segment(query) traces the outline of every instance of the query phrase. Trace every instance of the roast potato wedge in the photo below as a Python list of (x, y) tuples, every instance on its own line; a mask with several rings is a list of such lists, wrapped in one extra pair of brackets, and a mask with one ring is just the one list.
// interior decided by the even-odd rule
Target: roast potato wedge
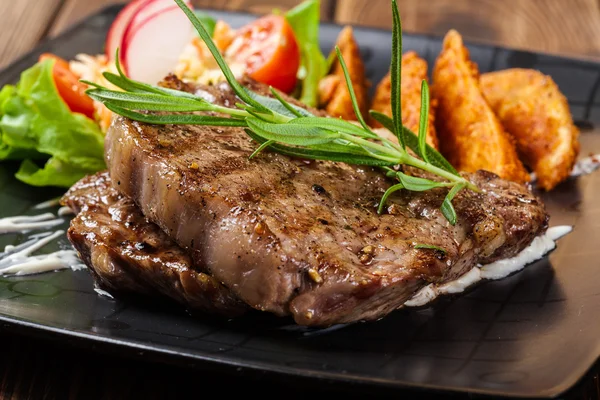
[[(346, 84), (342, 67), (336, 57), (329, 74), (322, 79), (319, 83), (319, 108), (324, 109), (329, 115), (348, 120), (357, 120), (353, 107), (349, 91)], [(347, 26), (339, 33), (336, 43), (341, 52), (348, 69), (353, 88), (355, 92), (361, 115), (365, 118), (367, 114), (367, 110), (369, 103), (368, 88), (369, 90), (369, 82), (366, 77), (364, 64), (360, 54), (359, 47), (354, 36), (352, 27)]]
[[(426, 61), (413, 51), (404, 53), (401, 60), (402, 65), (401, 76), (401, 101), (402, 123), (416, 134), (418, 134), (419, 128), (421, 101), (421, 85), (423, 80), (427, 80), (428, 66)], [(391, 100), (391, 77), (389, 71), (376, 87), (370, 109), (392, 117)], [(430, 101), (429, 120), (426, 138), (428, 144), (437, 149), (438, 147), (438, 141), (435, 129), (435, 101)], [(379, 122), (370, 117), (369, 124), (375, 128), (381, 128), (382, 126)]]
[(484, 97), (479, 85), (479, 73), (477, 65), (470, 60), (470, 55), (459, 33), (451, 29), (445, 37), (442, 50), (437, 59), (433, 71), (432, 97), (437, 101), (437, 107), (435, 121), (441, 152), (457, 170), (471, 172), (481, 169), (490, 171), (505, 179), (523, 183), (528, 182), (531, 178), (518, 156), (513, 139), (506, 131)]
[(579, 152), (579, 131), (573, 122), (567, 100), (551, 77), (545, 75), (537, 70), (515, 68), (480, 75), (480, 83), (483, 94), (507, 131), (514, 137), (518, 153), (525, 164), (534, 171), (537, 176), (536, 186), (549, 191), (569, 176)]

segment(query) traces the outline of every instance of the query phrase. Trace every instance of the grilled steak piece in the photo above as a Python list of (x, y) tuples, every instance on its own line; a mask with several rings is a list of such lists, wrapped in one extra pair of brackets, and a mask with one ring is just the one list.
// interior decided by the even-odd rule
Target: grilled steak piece
[(110, 291), (135, 292), (151, 295), (161, 294), (170, 297), (192, 309), (231, 316), (237, 316), (249, 308), (216, 280), (204, 273), (197, 271), (189, 256), (179, 247), (157, 226), (147, 221), (132, 201), (122, 196), (110, 186), (110, 177), (104, 172), (84, 178), (73, 186), (62, 198), (62, 203), (72, 208), (77, 214), (71, 223), (68, 233), (68, 237), (92, 273), (99, 286)]
[[(136, 203), (147, 218), (158, 225), (178, 244), (189, 251), (197, 264), (252, 307), (282, 316), (291, 314), (298, 324), (319, 326), (380, 318), (399, 307), (424, 285), (454, 279), (477, 265), (516, 254), (547, 228), (548, 217), (544, 205), (526, 186), (502, 180), (493, 174), (482, 171), (465, 175), (480, 187), (482, 192), (461, 191), (454, 201), (459, 221), (454, 227), (449, 224), (439, 210), (448, 189), (441, 188), (420, 193), (401, 191), (390, 197), (386, 214), (378, 215), (375, 209), (382, 195), (392, 182), (372, 168), (329, 162), (299, 160), (266, 151), (251, 160), (247, 158), (257, 146), (241, 129), (198, 126), (155, 126), (116, 117), (107, 135), (106, 159), (113, 185)], [(184, 89), (225, 104), (233, 105), (235, 98), (225, 85), (209, 87), (182, 85)], [(414, 247), (419, 244), (435, 245), (446, 252)]]

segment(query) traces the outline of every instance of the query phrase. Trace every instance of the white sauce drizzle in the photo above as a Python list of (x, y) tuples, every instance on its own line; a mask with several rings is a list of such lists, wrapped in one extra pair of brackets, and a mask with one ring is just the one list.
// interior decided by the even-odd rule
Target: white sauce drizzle
[(36, 210), (50, 208), (56, 206), (58, 206), (60, 203), (60, 198), (55, 198), (39, 203), (32, 208)]
[(18, 263), (2, 269), (0, 269), (0, 275), (14, 274), (18, 276), (34, 274), (65, 269), (70, 268), (74, 271), (84, 269), (85, 265), (81, 264), (76, 252), (72, 250), (61, 250), (49, 254), (26, 257), (23, 262)]
[(74, 214), (74, 210), (67, 206), (64, 206), (58, 209), (60, 210), (57, 211), (57, 215), (61, 217)]
[(31, 236), (29, 240), (17, 246), (10, 245), (6, 246), (4, 252), (5, 256), (0, 261), (0, 275), (14, 274), (15, 275), (27, 275), (69, 268), (76, 270), (85, 268), (81, 261), (74, 250), (60, 250), (49, 254), (39, 255), (30, 255), (34, 252), (42, 248), (52, 241), (64, 234), (63, 230), (58, 230), (52, 233), (47, 232)]
[[(589, 174), (593, 172), (600, 167), (600, 154), (596, 154), (579, 160), (576, 162), (570, 174), (572, 178), (581, 176)], [(537, 177), (535, 173), (531, 173), (530, 175), (532, 183), (536, 181)]]
[(497, 280), (502, 279), (513, 273), (522, 269), (527, 265), (541, 258), (556, 247), (555, 241), (572, 231), (572, 226), (557, 226), (548, 229), (546, 233), (535, 238), (531, 244), (514, 257), (500, 260), (489, 264), (477, 266), (455, 280), (441, 285), (431, 284), (422, 288), (410, 299), (403, 304), (408, 307), (416, 307), (423, 306), (436, 299), (439, 295), (461, 293), (470, 286), (482, 280)]
[(600, 167), (600, 154), (596, 155), (593, 155), (582, 159), (577, 162), (576, 163), (570, 175), (571, 177), (575, 177), (591, 173)]
[(57, 218), (53, 213), (45, 213), (40, 215), (30, 216), (17, 216), (2, 218), (0, 220), (0, 234), (8, 233), (21, 232), (36, 229), (47, 229), (57, 225), (63, 223), (63, 219)]
[(97, 287), (95, 287), (94, 290), (96, 293), (102, 296), (105, 296), (111, 299), (114, 299), (113, 295), (112, 295), (108, 292), (104, 290)]

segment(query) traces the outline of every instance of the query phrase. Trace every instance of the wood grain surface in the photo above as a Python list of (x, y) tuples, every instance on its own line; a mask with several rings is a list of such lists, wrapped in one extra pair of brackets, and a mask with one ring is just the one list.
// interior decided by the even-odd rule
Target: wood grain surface
[[(46, 36), (50, 26), (50, 21), (53, 21), (56, 15), (60, 11), (61, 0), (13, 1), (8, 1), (4, 0), (0, 2), (0, 26), (2, 30), (0, 37), (0, 68), (4, 67), (21, 55), (32, 49)], [(31, 6), (35, 4), (35, 8)]]
[[(60, 33), (73, 24), (98, 11), (105, 7), (115, 4), (121, 4), (126, 2), (122, 0), (95, 0), (91, 1), (81, 0), (65, 0), (55, 19), (51, 24), (49, 31), (49, 36), (55, 36)], [(246, 11), (256, 14), (264, 14), (276, 8), (286, 10), (293, 7), (301, 2), (300, 0), (233, 0), (225, 1), (203, 0), (192, 0), (194, 6), (200, 8), (239, 11), (239, 10)], [(331, 20), (333, 16), (335, 0), (321, 0), (321, 15), (323, 20)], [(0, 49), (3, 46), (2, 39), (0, 39)], [(0, 22), (2, 18), (0, 15)]]
[[(99, 348), (61, 345), (46, 339), (33, 338), (10, 332), (0, 324), (0, 399), (118, 399), (137, 398), (152, 399), (200, 397), (218, 389), (220, 395), (238, 395), (240, 388), (247, 393), (267, 394), (288, 398), (305, 398), (312, 395), (311, 388), (290, 387), (284, 383), (265, 383), (259, 378), (221, 376), (204, 371), (189, 370), (151, 362), (138, 357), (110, 354)], [(457, 29), (468, 39), (519, 48), (600, 60), (600, 0), (398, 0), (405, 31), (444, 35), (449, 28)], [(119, 0), (0, 0), (0, 69), (36, 46), (41, 40), (58, 35), (73, 24), (109, 5), (123, 2)], [(389, 28), (391, 24), (389, 0), (322, 0), (322, 20)], [(194, 0), (196, 7), (248, 11), (259, 15), (276, 7), (284, 10), (298, 4), (301, 0)], [(565, 399), (600, 399), (599, 372), (597, 365)], [(418, 398), (417, 394), (408, 394), (406, 398)], [(453, 398), (471, 398), (467, 396), (449, 396)], [(345, 398), (353, 398), (347, 392)]]
[[(521, 49), (581, 57), (600, 59), (600, 1), (595, 0), (409, 0), (398, 0), (404, 31), (443, 35), (450, 29), (457, 29), (467, 40), (471, 40)], [(391, 28), (391, 18), (389, 0), (352, 0), (338, 2), (334, 17), (337, 22)]]
[(123, 4), (127, 2), (123, 0), (64, 0), (59, 10), (54, 21), (51, 21), (48, 31), (50, 37), (54, 37), (61, 33), (74, 24), (97, 12), (106, 7), (116, 4)]

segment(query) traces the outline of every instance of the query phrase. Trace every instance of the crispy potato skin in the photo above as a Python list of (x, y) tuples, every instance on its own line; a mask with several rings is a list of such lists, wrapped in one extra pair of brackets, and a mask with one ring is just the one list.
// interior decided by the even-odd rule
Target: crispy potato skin
[(433, 74), (432, 97), (437, 101), (436, 126), (441, 151), (452, 165), (460, 171), (473, 172), (480, 169), (491, 171), (505, 179), (523, 183), (528, 182), (530, 177), (519, 158), (511, 136), (505, 132), (500, 122), (485, 99), (479, 87), (479, 74), (477, 66), (473, 63), (459, 33), (451, 29), (445, 37), (443, 48), (435, 63)]
[[(357, 120), (352, 104), (351, 98), (345, 80), (343, 70), (337, 58), (333, 65), (329, 75), (323, 78), (319, 84), (319, 108), (324, 109), (329, 115), (347, 120)], [(351, 26), (345, 26), (338, 36), (336, 44), (339, 47), (348, 69), (351, 81), (354, 89), (361, 114), (364, 118), (367, 114), (367, 110), (369, 103), (368, 88), (369, 90), (369, 82), (366, 77), (364, 64), (356, 41)]]
[(518, 152), (525, 164), (535, 171), (537, 178), (537, 185), (544, 190), (550, 190), (568, 177), (579, 153), (579, 131), (573, 123), (569, 107), (566, 99), (552, 79), (536, 70), (515, 68), (481, 75), (480, 83), (483, 94), (505, 128), (515, 139)]
[[(427, 80), (428, 67), (427, 62), (413, 51), (410, 51), (402, 55), (401, 90), (401, 101), (402, 123), (416, 134), (418, 134), (419, 128), (421, 101), (421, 85), (423, 80)], [(391, 77), (389, 71), (377, 86), (370, 109), (380, 112), (392, 118), (391, 99)], [(438, 140), (435, 128), (435, 101), (431, 101), (430, 105), (428, 127), (426, 136), (428, 144), (437, 149), (438, 147)], [(369, 124), (375, 128), (382, 128), (381, 124), (372, 118), (369, 118)]]

